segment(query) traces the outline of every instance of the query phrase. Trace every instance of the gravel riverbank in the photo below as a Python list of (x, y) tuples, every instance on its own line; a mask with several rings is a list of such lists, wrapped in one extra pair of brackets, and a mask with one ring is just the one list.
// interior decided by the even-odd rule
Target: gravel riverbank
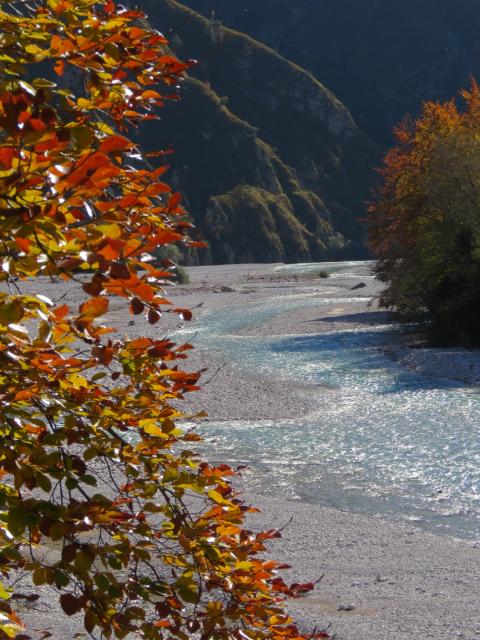
[[(246, 494), (248, 501), (262, 508), (262, 513), (252, 518), (252, 528), (285, 527), (282, 538), (271, 545), (271, 556), (290, 563), (289, 578), (294, 581), (309, 581), (324, 576), (313, 593), (290, 605), (304, 627), (328, 627), (338, 640), (447, 640), (480, 638), (480, 544), (430, 534), (410, 525), (276, 497)], [(352, 270), (333, 271), (330, 278), (321, 278), (318, 273), (292, 273), (273, 265), (233, 265), (189, 268), (191, 283), (172, 289), (170, 298), (178, 306), (194, 308), (196, 316), (205, 320), (224, 308), (246, 307), (273, 297), (311, 295), (328, 296), (328, 303), (300, 307), (265, 319), (257, 325), (238, 330), (238, 334), (255, 336), (313, 334), (342, 329), (374, 327), (388, 323), (388, 317), (371, 302), (380, 287), (371, 274), (369, 265), (358, 265)], [(202, 391), (184, 403), (186, 412), (207, 409), (212, 421), (290, 419), (320, 410), (322, 406), (335, 401), (335, 389), (323, 385), (273, 379), (252, 371), (239, 370), (238, 365), (228, 361), (215, 344), (201, 345), (187, 362), (190, 369), (205, 369)], [(439, 377), (457, 371), (459, 378), (473, 384), (480, 382), (480, 358), (478, 352), (430, 350), (409, 348), (406, 334), (395, 352), (389, 355), (407, 368), (416, 368)], [(124, 334), (171, 333), (181, 328), (173, 318), (153, 329), (142, 319), (127, 317), (120, 303), (113, 301), (108, 320)], [(41, 293), (56, 299), (65, 293), (69, 303), (75, 302), (76, 290), (67, 285), (44, 281)], [(39, 628), (50, 626), (56, 609), (36, 611), (33, 604), (25, 614)], [(74, 636), (69, 621), (62, 620), (52, 628), (54, 640)]]

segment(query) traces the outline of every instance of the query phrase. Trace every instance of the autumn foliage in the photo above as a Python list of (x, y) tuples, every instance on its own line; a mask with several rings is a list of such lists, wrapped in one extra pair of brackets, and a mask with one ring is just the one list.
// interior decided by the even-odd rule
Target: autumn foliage
[(395, 311), (400, 318), (425, 323), (436, 338), (453, 343), (480, 344), (479, 320), (480, 312), (480, 92), (477, 84), (473, 81), (471, 89), (462, 93), (466, 106), (464, 110), (459, 109), (454, 100), (444, 103), (426, 103), (418, 121), (407, 120), (396, 130), (397, 146), (388, 153), (381, 171), (382, 183), (371, 206), (368, 221), (371, 248), (378, 259), (376, 273), (387, 286), (380, 299), (381, 305)]
[[(1, 442), (0, 451), (0, 563), (3, 585), (0, 589), (0, 637), (29, 638), (15, 610), (17, 576), (28, 576), (41, 597), (57, 597), (65, 616), (76, 616), (92, 636), (162, 638), (304, 638), (283, 610), (282, 599), (304, 595), (312, 584), (287, 586), (279, 576), (277, 563), (262, 559), (266, 541), (279, 535), (275, 530), (256, 534), (244, 528), (244, 516), (250, 511), (228, 483), (234, 471), (226, 466), (212, 467), (190, 451), (198, 437), (175, 422), (183, 417), (177, 406), (185, 394), (197, 390), (198, 376), (178, 368), (191, 345), (178, 345), (168, 338), (124, 338), (106, 324), (112, 298), (122, 299), (127, 313), (146, 316), (153, 326), (167, 310), (191, 318), (190, 311), (174, 308), (164, 296), (174, 271), (172, 263), (157, 264), (152, 256), (163, 245), (187, 241), (188, 224), (178, 195), (161, 179), (166, 167), (149, 168), (128, 136), (131, 126), (156, 117), (154, 109), (177, 96), (177, 86), (189, 65), (171, 56), (164, 36), (150, 29), (141, 12), (128, 10), (110, 0), (40, 1), (2, 3), (0, 13), (0, 361)], [(43, 281), (61, 278), (82, 289), (84, 298), (77, 309), (68, 299), (54, 303), (41, 293)]]

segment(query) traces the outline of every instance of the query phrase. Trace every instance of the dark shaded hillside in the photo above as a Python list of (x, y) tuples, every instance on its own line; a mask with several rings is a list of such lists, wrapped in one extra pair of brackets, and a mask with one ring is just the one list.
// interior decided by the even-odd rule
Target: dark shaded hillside
[(256, 129), (231, 113), (212, 90), (198, 80), (189, 78), (184, 85), (181, 102), (169, 107), (160, 122), (150, 123), (143, 141), (144, 146), (154, 148), (157, 140), (170, 142), (176, 150), (169, 179), (176, 186), (185, 191), (186, 204), (202, 234), (209, 242), (211, 250), (201, 252), (199, 257), (204, 262), (271, 262), (285, 260), (304, 260), (335, 254), (342, 242), (332, 231), (327, 210), (317, 195), (307, 191), (269, 146), (258, 138)]
[(382, 144), (389, 144), (391, 128), (407, 113), (417, 113), (423, 100), (446, 99), (456, 94), (461, 87), (467, 85), (470, 73), (480, 78), (480, 3), (475, 0), (361, 0), (196, 0), (188, 0), (189, 6), (216, 20), (251, 35), (310, 71), (344, 102), (361, 128)]
[(173, 162), (175, 180), (184, 188), (191, 213), (210, 244), (214, 261), (240, 261), (303, 260), (362, 255), (363, 249), (358, 219), (364, 210), (363, 201), (367, 195), (376, 148), (357, 127), (349, 112), (339, 100), (310, 74), (250, 37), (212, 22), (173, 0), (142, 0), (153, 24), (169, 34), (173, 49), (182, 58), (196, 57), (201, 61), (191, 74), (199, 81), (187, 80), (182, 102), (164, 113), (161, 123), (153, 126), (144, 141), (154, 147), (155, 138), (173, 145), (176, 151)]

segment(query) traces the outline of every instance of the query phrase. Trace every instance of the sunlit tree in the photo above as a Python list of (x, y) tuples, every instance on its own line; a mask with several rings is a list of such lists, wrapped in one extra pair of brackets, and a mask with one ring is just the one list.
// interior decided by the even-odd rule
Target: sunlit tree
[(453, 100), (444, 104), (426, 103), (418, 121), (407, 120), (396, 130), (397, 146), (388, 153), (381, 171), (382, 183), (375, 195), (368, 220), (371, 247), (378, 260), (376, 270), (379, 278), (388, 285), (380, 299), (382, 305), (395, 311), (401, 319), (425, 322), (439, 339), (479, 344), (480, 284), (480, 98), (478, 86), (474, 81), (470, 90), (462, 93), (467, 108), (460, 110)]
[[(178, 196), (161, 178), (167, 167), (152, 168), (142, 162), (140, 151), (128, 136), (131, 126), (155, 117), (155, 108), (177, 97), (177, 86), (189, 64), (172, 57), (164, 36), (150, 29), (141, 12), (126, 9), (110, 0), (3, 2), (0, 11), (0, 503), (0, 566), (3, 584), (0, 588), (0, 637), (28, 636), (10, 603), (18, 575), (29, 577), (34, 586), (47, 585), (47, 598), (58, 597), (65, 616), (81, 615), (86, 631), (95, 636), (162, 638), (304, 638), (283, 610), (282, 599), (302, 595), (312, 584), (287, 586), (278, 575), (278, 564), (261, 558), (266, 541), (279, 535), (273, 531), (255, 534), (244, 528), (244, 515), (250, 511), (228, 483), (233, 472), (227, 465), (211, 466), (190, 451), (198, 436), (175, 423), (181, 416), (178, 401), (197, 388), (199, 375), (178, 368), (191, 346), (174, 344), (169, 338), (125, 338), (102, 321), (114, 296), (124, 302), (126, 314), (145, 315), (153, 326), (166, 310), (190, 319), (190, 311), (172, 307), (164, 291), (174, 273), (170, 261), (158, 265), (151, 255), (170, 243), (187, 243), (188, 224)], [(44, 279), (73, 280), (84, 296), (78, 308), (69, 298), (58, 303), (41, 295)]]

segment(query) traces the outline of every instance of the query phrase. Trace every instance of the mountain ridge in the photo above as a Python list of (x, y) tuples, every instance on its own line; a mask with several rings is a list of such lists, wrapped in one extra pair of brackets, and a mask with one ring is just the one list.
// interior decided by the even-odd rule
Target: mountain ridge
[(478, 38), (480, 23), (480, 8), (476, 0), (458, 0), (454, 4), (449, 0), (405, 0), (401, 3), (396, 0), (327, 0), (242, 0), (238, 2), (227, 0), (188, 0), (189, 6), (210, 18), (249, 34), (310, 71), (334, 93), (349, 109), (359, 126), (383, 146), (392, 144), (392, 129), (406, 113), (419, 114), (423, 100), (448, 100), (468, 83), (470, 75), (480, 78), (480, 46)]

